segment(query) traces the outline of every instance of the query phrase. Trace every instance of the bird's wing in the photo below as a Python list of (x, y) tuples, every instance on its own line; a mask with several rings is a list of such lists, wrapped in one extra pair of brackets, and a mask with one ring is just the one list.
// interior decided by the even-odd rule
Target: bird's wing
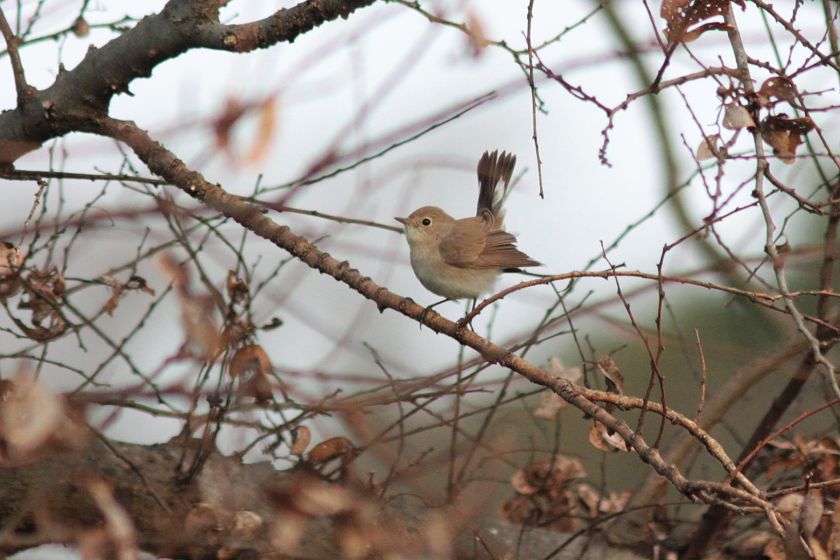
[(440, 242), (440, 255), (447, 264), (461, 268), (474, 268), (478, 269), (495, 268), (510, 268), (536, 266), (540, 264), (516, 248), (516, 238), (512, 234), (499, 230), (487, 231), (484, 227), (474, 227), (484, 225), (484, 221), (479, 217), (475, 217), (457, 221), (451, 233)]
[(533, 266), (537, 266), (542, 264), (534, 260), (524, 253), (517, 249), (515, 236), (502, 230), (495, 230), (487, 234), (485, 246), (472, 265), (474, 268), (511, 268)]
[(486, 245), (487, 236), (486, 223), (481, 217), (472, 217), (456, 221), (449, 234), (441, 240), (439, 247), (440, 254), (445, 263), (454, 266), (464, 268), (474, 268), (473, 264), (480, 256)]

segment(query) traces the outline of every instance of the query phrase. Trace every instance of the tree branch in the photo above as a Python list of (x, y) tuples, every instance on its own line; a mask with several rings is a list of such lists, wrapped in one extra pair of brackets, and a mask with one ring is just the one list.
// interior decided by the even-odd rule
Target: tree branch
[(35, 91), (22, 105), (19, 86), (19, 110), (0, 113), (0, 165), (12, 163), (26, 152), (34, 150), (46, 141), (77, 129), (82, 122), (104, 117), (115, 94), (129, 92), (129, 84), (137, 78), (149, 77), (156, 66), (189, 50), (201, 47), (241, 52), (270, 46), (283, 41), (292, 41), (299, 35), (338, 17), (345, 18), (357, 8), (371, 4), (376, 0), (307, 0), (289, 9), (280, 10), (268, 18), (253, 23), (229, 26), (218, 22), (218, 2), (195, 2), (187, 0), (170, 0), (161, 12), (144, 18), (133, 28), (99, 48), (91, 48), (82, 61), (71, 71), (60, 70), (53, 84), (42, 91)]

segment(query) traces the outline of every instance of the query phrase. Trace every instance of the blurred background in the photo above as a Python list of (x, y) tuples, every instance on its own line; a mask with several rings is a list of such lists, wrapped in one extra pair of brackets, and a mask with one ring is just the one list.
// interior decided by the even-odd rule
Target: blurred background
[[(534, 2), (530, 25), (527, 2), (380, 2), (278, 46), (244, 55), (196, 49), (163, 64), (112, 101), (111, 116), (133, 120), (205, 177), (233, 193), (295, 208), (392, 226), (418, 206), (437, 205), (458, 218), (473, 214), (478, 190), (474, 166), (485, 149), (516, 153), (515, 187), (507, 202), (507, 224), (524, 251), (543, 263), (542, 274), (620, 268), (676, 276), (772, 294), (779, 292), (764, 252), (765, 222), (752, 194), (755, 165), (751, 133), (722, 128), (723, 106), (718, 91), (735, 83), (726, 75), (702, 78), (634, 99), (610, 118), (606, 112), (649, 85), (664, 60), (656, 34), (666, 28), (657, 4), (617, 3), (606, 10), (595, 1)], [(25, 361), (57, 392), (94, 389), (66, 366), (96, 375), (99, 390), (130, 389), (143, 371), (161, 388), (193, 387), (197, 364), (176, 357), (184, 342), (181, 304), (173, 291), (163, 297), (172, 278), (159, 259), (164, 252), (188, 260), (178, 235), (189, 238), (202, 266), (191, 277), (197, 292), (204, 274), (222, 291), (228, 270), (248, 268), (254, 325), (278, 324), (255, 335), (276, 369), (275, 398), (310, 404), (378, 391), (397, 380), (419, 380), (450, 371), (431, 387), (440, 389), (475, 371), (476, 354), (392, 311), (383, 312), (332, 278), (315, 273), (268, 243), (220, 221), (172, 187), (114, 181), (52, 180), (42, 197), (37, 183), (1, 181), (0, 238), (25, 247), (39, 267), (49, 263), (62, 269), (80, 317), (96, 315), (96, 326), (40, 346), (16, 336), (8, 318), (0, 319), (0, 371), (5, 378)], [(529, 342), (528, 359), (539, 365), (582, 369), (594, 386), (604, 385), (596, 363), (608, 356), (623, 377), (626, 394), (643, 395), (651, 377), (650, 358), (638, 330), (656, 350), (656, 313), (661, 313), (668, 405), (691, 417), (696, 412), (704, 378), (711, 398), (732, 375), (801, 336), (788, 316), (720, 291), (667, 282), (660, 312), (656, 281), (622, 277), (619, 285), (638, 325), (634, 326), (612, 280), (591, 278), (534, 287), (513, 293), (484, 311), (473, 323), (478, 333), (508, 347)], [(511, 493), (506, 482), (515, 469), (541, 453), (558, 452), (580, 458), (592, 481), (617, 491), (634, 488), (649, 472), (632, 453), (605, 453), (588, 441), (589, 421), (569, 408), (550, 420), (533, 416), (540, 389), (493, 365), (476, 374), (461, 405), (464, 431), (483, 430), (494, 451), (472, 466), (479, 487), (489, 482), (498, 503)], [(12, 24), (44, 38), (21, 51), (30, 84), (40, 88), (138, 20), (161, 9), (165, 2), (85, 2), (84, 21), (90, 28), (50, 37), (79, 23), (80, 1), (1, 2)], [(392, 290), (426, 306), (438, 300), (413, 277), (404, 236), (386, 229), (336, 222), (301, 213), (271, 211), (269, 215)], [(838, 105), (837, 73), (808, 67), (813, 55), (751, 3), (735, 14), (751, 58), (796, 72), (796, 86), (816, 108)], [(107, 139), (73, 133), (18, 160), (17, 169), (152, 176), (126, 149)], [(791, 289), (816, 289), (825, 217), (806, 212), (788, 195), (769, 197), (781, 244), (790, 247), (786, 262)], [(113, 438), (142, 443), (162, 442), (182, 431), (183, 421), (131, 407), (89, 408), (88, 420)], [(774, 372), (741, 397), (736, 420), (726, 420), (713, 433), (736, 452), (783, 383), (790, 364), (781, 359)], [(404, 422), (412, 461), (430, 449), (432, 458), (450, 445), (453, 400), (441, 399)], [(666, 80), (734, 63), (725, 31), (711, 31), (674, 53), (662, 77)], [(807, 199), (838, 171), (828, 157), (770, 162), (775, 175)], [(827, 41), (823, 8), (811, 2), (779, 7), (787, 18), (797, 5), (796, 27), (815, 43)], [(250, 22), (297, 2), (232, 2), (221, 11), (225, 23)], [(160, 201), (167, 198), (213, 225), (179, 233), (160, 216)], [(339, 414), (308, 418), (314, 441), (341, 434), (358, 440), (360, 431)], [(102, 275), (126, 281), (131, 273), (142, 277), (154, 292), (130, 291), (110, 316), (100, 312), (112, 294)], [(697, 156), (704, 137), (734, 138), (725, 165)], [(222, 450), (240, 450), (252, 443), (253, 430), (229, 427), (218, 441)], [(829, 145), (836, 148), (838, 113), (835, 109), (811, 114)], [(393, 405), (366, 410), (374, 427), (400, 421), (408, 412)], [(0, 107), (12, 108), (16, 100), (7, 57), (2, 57)], [(270, 456), (281, 469), (293, 464), (287, 448), (268, 452), (257, 444), (248, 453), (250, 461)], [(535, 69), (536, 102), (528, 82), (528, 25), (535, 59), (566, 85)], [(825, 399), (825, 386), (817, 380), (796, 405), (799, 412)], [(412, 473), (412, 484), (435, 486), (435, 462)], [(267, 423), (294, 422), (294, 408), (285, 413), (249, 411)], [(69, 224), (55, 243), (39, 227), (63, 220)], [(453, 321), (465, 313), (464, 301), (436, 309)], [(388, 457), (372, 452), (360, 460), (373, 471)], [(714, 478), (720, 473), (699, 459), (694, 474)], [(826, 415), (812, 420), (814, 433), (833, 428)], [(209, 386), (225, 386), (225, 376), (208, 370)], [(506, 274), (496, 286), (501, 290), (525, 278)], [(173, 395), (170, 406), (186, 411), (190, 398)], [(244, 114), (226, 129), (224, 120), (244, 106)], [(753, 75), (759, 85), (772, 74), (757, 69)], [(815, 302), (804, 300), (801, 311), (812, 314)], [(534, 122), (542, 164), (538, 170)], [(814, 152), (825, 151), (812, 134)], [(156, 246), (161, 253), (137, 258)]]

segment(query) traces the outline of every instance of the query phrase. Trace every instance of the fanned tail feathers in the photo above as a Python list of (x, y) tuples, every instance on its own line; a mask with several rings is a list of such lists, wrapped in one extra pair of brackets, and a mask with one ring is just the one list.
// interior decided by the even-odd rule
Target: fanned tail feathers
[[(484, 152), (478, 163), (477, 172), (480, 189), (477, 210), (477, 215), (489, 222), (492, 229), (502, 229), (504, 214), (502, 206), (512, 175), (516, 161), (515, 155), (504, 152), (500, 154), (495, 150), (491, 152)], [(499, 181), (504, 181), (504, 186), (501, 190), (497, 188)]]

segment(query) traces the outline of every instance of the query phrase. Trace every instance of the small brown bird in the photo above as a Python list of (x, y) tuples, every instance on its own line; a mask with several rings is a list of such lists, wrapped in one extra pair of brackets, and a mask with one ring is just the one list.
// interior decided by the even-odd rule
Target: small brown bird
[[(440, 208), (428, 206), (417, 209), (406, 218), (394, 218), (404, 225), (410, 251), (410, 261), (416, 276), (427, 289), (450, 300), (465, 298), (475, 298), (492, 290), (495, 281), (502, 272), (511, 271), (516, 272), (521, 267), (537, 266), (541, 264), (517, 249), (515, 236), (503, 230), (504, 213), (502, 207), (516, 161), (515, 155), (494, 151), (484, 153), (478, 162), (477, 173), (480, 188), (476, 216), (455, 220)], [(496, 189), (500, 181), (504, 182), (504, 189)]]

